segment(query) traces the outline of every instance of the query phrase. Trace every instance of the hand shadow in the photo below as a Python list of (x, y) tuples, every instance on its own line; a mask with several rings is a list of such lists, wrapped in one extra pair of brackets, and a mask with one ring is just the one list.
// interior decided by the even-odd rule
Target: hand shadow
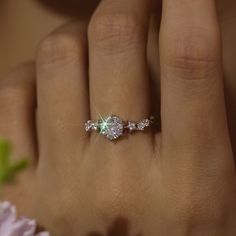
[[(129, 221), (125, 218), (121, 217), (117, 217), (119, 218), (116, 218), (110, 227), (109, 226), (105, 235), (104, 235), (101, 233), (94, 231), (88, 234), (87, 236), (131, 236), (130, 232)], [(142, 236), (142, 234), (140, 233), (137, 234), (133, 236)]]

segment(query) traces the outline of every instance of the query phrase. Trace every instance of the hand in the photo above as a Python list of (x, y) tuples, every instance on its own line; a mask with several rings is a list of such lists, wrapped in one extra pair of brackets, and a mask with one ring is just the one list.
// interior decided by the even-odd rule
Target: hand
[[(5, 189), (6, 198), (17, 204), (21, 212), (35, 218), (54, 235), (121, 236), (145, 235), (150, 236), (163, 235), (174, 236), (193, 235), (210, 236), (235, 235), (235, 199), (236, 190), (234, 162), (227, 124), (223, 89), (220, 33), (213, 0), (200, 0), (196, 2), (183, 0), (175, 3), (170, 0), (163, 1), (163, 12), (160, 36), (161, 88), (161, 133), (140, 132), (113, 143), (95, 133), (88, 135), (84, 130), (84, 122), (89, 119), (98, 119), (100, 114), (104, 116), (111, 113), (117, 114), (125, 120), (139, 120), (150, 115), (152, 109), (150, 99), (149, 73), (146, 56), (148, 25), (150, 17), (150, 8), (148, 1), (136, 0), (104, 0), (99, 6), (89, 25), (88, 42), (86, 35), (86, 24), (73, 23), (57, 30), (42, 42), (36, 61), (36, 72), (29, 65), (12, 73), (1, 85), (0, 98), (1, 133), (15, 142), (16, 153), (26, 153), (33, 157), (32, 166), (19, 180), (19, 184)], [(36, 91), (33, 89), (36, 77)], [(36, 130), (34, 123), (36, 117)]]

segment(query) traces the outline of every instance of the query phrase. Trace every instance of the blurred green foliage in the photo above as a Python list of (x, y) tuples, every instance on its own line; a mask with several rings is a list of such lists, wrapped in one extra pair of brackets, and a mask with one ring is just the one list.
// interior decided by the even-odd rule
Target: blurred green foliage
[(28, 165), (28, 161), (25, 159), (23, 159), (14, 163), (11, 162), (11, 146), (9, 142), (5, 140), (0, 139), (0, 186), (14, 180), (16, 176), (16, 174), (20, 172), (25, 169)]

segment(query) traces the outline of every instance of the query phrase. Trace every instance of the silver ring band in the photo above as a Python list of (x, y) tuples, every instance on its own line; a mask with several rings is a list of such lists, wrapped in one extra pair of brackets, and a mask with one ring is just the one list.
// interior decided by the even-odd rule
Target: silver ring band
[(142, 120), (138, 122), (129, 121), (125, 121), (121, 120), (118, 116), (112, 115), (109, 116), (105, 118), (102, 118), (96, 121), (88, 120), (85, 124), (85, 128), (86, 132), (90, 132), (95, 131), (103, 135), (107, 138), (112, 141), (117, 139), (126, 134), (129, 133), (136, 131), (143, 131), (152, 124), (154, 123), (154, 117), (152, 116), (148, 118)]

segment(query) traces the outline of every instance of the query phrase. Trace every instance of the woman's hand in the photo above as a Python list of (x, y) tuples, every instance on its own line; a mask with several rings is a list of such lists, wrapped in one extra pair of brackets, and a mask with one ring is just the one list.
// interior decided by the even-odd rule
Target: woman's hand
[(5, 196), (19, 207), (22, 213), (35, 218), (54, 235), (121, 236), (152, 236), (161, 235), (176, 236), (191, 235), (211, 236), (235, 235), (236, 180), (234, 162), (227, 124), (222, 75), (221, 41), (214, 0), (189, 1), (185, 0), (176, 1), (168, 0), (163, 1), (163, 12), (160, 36), (161, 88), (161, 132), (139, 132), (113, 143), (95, 133), (88, 135), (83, 128), (87, 119), (95, 119), (113, 113), (125, 120), (139, 120), (149, 116), (153, 108), (151, 104), (149, 71), (146, 54), (149, 22), (152, 10), (148, 0), (103, 0), (90, 22), (87, 39), (87, 24), (77, 22), (67, 25), (54, 32), (41, 43), (36, 61), (36, 71), (33, 65), (27, 65), (13, 72), (0, 85), (0, 131), (3, 136), (13, 140), (17, 154), (28, 154), (33, 157), (31, 168), (20, 177), (18, 185), (5, 188)]

